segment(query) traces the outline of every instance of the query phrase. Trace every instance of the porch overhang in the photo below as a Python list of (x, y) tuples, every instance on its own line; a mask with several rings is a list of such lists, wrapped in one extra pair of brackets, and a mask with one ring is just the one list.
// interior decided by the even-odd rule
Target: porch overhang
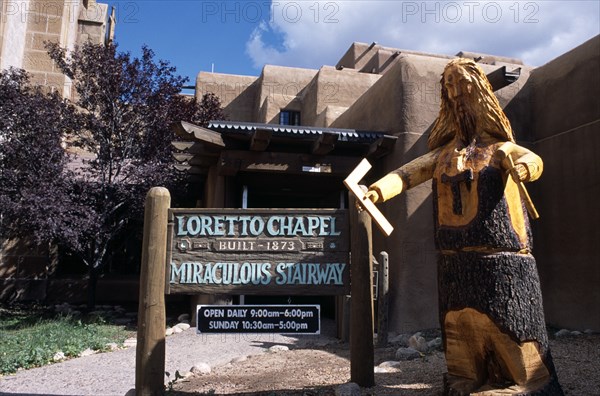
[(392, 152), (397, 137), (381, 132), (336, 128), (329, 128), (223, 121), (211, 121), (206, 128), (182, 121), (172, 127), (180, 139), (172, 143), (174, 157), (177, 162), (177, 169), (193, 175), (206, 175), (210, 166), (217, 166), (218, 174), (224, 176), (232, 176), (241, 171), (252, 172), (269, 172), (293, 174), (318, 173), (340, 176), (347, 175), (362, 158), (378, 159)]

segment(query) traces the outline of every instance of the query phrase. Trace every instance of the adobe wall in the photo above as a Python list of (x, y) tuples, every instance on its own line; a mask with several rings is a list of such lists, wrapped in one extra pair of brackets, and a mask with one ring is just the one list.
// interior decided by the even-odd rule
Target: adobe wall
[[(303, 124), (312, 126), (327, 127), (340, 115), (339, 109), (349, 107), (378, 80), (382, 76), (375, 74), (360, 73), (351, 69), (336, 70), (333, 66), (323, 66), (312, 80), (305, 90), (302, 100), (302, 106)], [(331, 109), (336, 108), (338, 112), (327, 111), (328, 106)]]
[[(398, 137), (393, 153), (385, 157), (376, 164), (367, 181), (372, 182), (394, 169), (427, 152), (427, 135), (439, 111), (440, 95), (440, 76), (449, 59), (415, 55), (401, 55), (397, 61), (364, 95), (331, 125), (335, 127), (385, 131)], [(387, 251), (390, 257), (390, 288), (391, 295), (390, 330), (404, 332), (427, 328), (438, 327), (436, 251), (433, 240), (433, 219), (430, 181), (426, 182), (379, 206), (383, 213), (396, 227), (391, 237), (384, 238), (378, 231), (374, 231), (374, 252)], [(506, 87), (496, 93), (503, 108), (511, 103), (529, 76), (529, 69), (524, 68), (518, 86)], [(511, 113), (515, 115), (523, 114), (522, 106), (527, 102), (521, 101), (512, 107)], [(516, 129), (526, 128), (528, 120), (516, 120), (512, 121)], [(487, 74), (496, 70), (498, 65), (480, 65)]]
[(197, 75), (196, 82), (196, 100), (199, 102), (204, 94), (211, 92), (215, 94), (220, 100), (225, 113), (230, 120), (246, 122), (256, 122), (256, 117), (255, 112), (256, 106), (255, 102), (258, 89), (258, 78), (254, 76), (247, 76), (205, 72), (201, 72)]
[(600, 330), (600, 316), (597, 309), (600, 304), (600, 274), (598, 244), (600, 240), (600, 212), (597, 201), (600, 193), (600, 35), (532, 72), (531, 85), (532, 92), (531, 103), (534, 149), (544, 160), (544, 172), (531, 194), (541, 217), (534, 225), (535, 236), (534, 249), (540, 274), (547, 322), (557, 326), (581, 330), (587, 329)]
[[(259, 79), (260, 84), (258, 89), (256, 102), (257, 108), (257, 114), (260, 109), (260, 118), (255, 122), (279, 124), (279, 114), (281, 109), (286, 109), (296, 111), (301, 111), (302, 107), (302, 97), (307, 87), (318, 72), (316, 70), (277, 66), (269, 65), (265, 65)], [(305, 115), (301, 114), (301, 123), (306, 124), (303, 119)]]

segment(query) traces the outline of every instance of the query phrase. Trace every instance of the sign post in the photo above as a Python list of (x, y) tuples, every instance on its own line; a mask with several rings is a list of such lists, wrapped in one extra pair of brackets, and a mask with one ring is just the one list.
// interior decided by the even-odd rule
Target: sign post
[(351, 262), (352, 283), (351, 288), (351, 326), (350, 337), (351, 359), (351, 381), (362, 387), (370, 387), (374, 385), (374, 329), (372, 240), (371, 217), (383, 233), (388, 237), (394, 228), (372, 202), (368, 199), (359, 183), (370, 169), (372, 165), (364, 158), (344, 181), (345, 186), (352, 192), (349, 205), (350, 209), (352, 257)]
[(356, 198), (351, 196), (349, 202), (350, 213), (352, 253), (351, 258), (351, 272), (352, 276), (351, 291), (350, 338), (351, 370), (351, 381), (362, 387), (374, 387), (374, 345), (373, 341), (374, 335), (373, 282), (372, 271), (373, 267), (372, 254), (372, 241), (371, 218), (367, 212), (356, 207)]
[(166, 315), (165, 311), (164, 278), (167, 238), (167, 229), (168, 211), (170, 204), (170, 195), (167, 189), (160, 187), (155, 187), (148, 192), (145, 204), (144, 229), (138, 315), (138, 328), (136, 352), (135, 381), (136, 394), (142, 396), (162, 395), (164, 389), (165, 359), (165, 331)]

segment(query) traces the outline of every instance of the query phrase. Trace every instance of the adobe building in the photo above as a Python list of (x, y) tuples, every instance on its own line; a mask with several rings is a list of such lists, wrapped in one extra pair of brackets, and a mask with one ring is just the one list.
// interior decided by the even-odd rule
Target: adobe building
[(0, 71), (12, 67), (24, 69), (32, 75), (32, 83), (58, 90), (65, 97), (71, 97), (71, 87), (70, 82), (58, 69), (48, 55), (44, 46), (45, 41), (57, 42), (64, 48), (71, 50), (75, 45), (88, 41), (95, 43), (105, 43), (107, 29), (111, 31), (114, 26), (114, 13), (113, 22), (109, 22), (108, 13), (108, 4), (98, 3), (94, 0), (32, 0), (14, 1), (0, 0)]
[[(206, 92), (214, 92), (222, 101), (229, 121), (214, 121), (206, 129), (182, 123), (178, 132), (189, 141), (176, 143), (176, 158), (200, 185), (197, 207), (218, 208), (238, 207), (259, 208), (290, 207), (313, 208), (344, 208), (347, 203), (347, 194), (342, 181), (364, 156), (375, 166), (365, 180), (368, 184), (427, 151), (428, 133), (439, 111), (440, 77), (445, 65), (453, 56), (437, 55), (384, 47), (376, 44), (353, 43), (337, 64), (316, 70), (266, 65), (258, 77), (200, 72), (197, 78), (196, 89), (197, 100)], [(540, 67), (527, 66), (517, 59), (467, 52), (456, 55), (476, 60), (487, 74), (498, 98), (512, 124), (518, 142), (541, 155), (546, 164), (542, 179), (527, 186), (542, 218), (534, 222), (534, 252), (540, 272), (547, 322), (559, 327), (600, 330), (600, 287), (599, 254), (594, 245), (600, 240), (600, 213), (593, 202), (600, 194), (600, 167), (597, 153), (600, 147), (600, 35)], [(399, 332), (438, 327), (436, 257), (433, 239), (433, 215), (430, 183), (425, 183), (379, 207), (396, 228), (389, 238), (374, 230), (374, 252), (387, 251), (390, 258), (390, 330)], [(200, 301), (215, 301), (206, 296)]]

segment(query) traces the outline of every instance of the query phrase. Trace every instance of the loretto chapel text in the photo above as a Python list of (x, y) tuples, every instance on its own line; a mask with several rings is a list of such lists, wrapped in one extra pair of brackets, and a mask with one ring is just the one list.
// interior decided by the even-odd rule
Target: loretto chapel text
[(348, 227), (345, 211), (312, 211), (272, 210), (252, 211), (220, 210), (215, 214), (202, 209), (202, 213), (183, 212), (179, 210), (172, 210), (170, 221), (171, 246), (168, 273), (168, 290), (175, 290), (193, 288), (208, 291), (212, 286), (250, 293), (275, 293), (278, 286), (298, 286), (300, 291), (313, 287), (330, 287), (328, 293), (337, 294), (347, 286), (348, 270)]

